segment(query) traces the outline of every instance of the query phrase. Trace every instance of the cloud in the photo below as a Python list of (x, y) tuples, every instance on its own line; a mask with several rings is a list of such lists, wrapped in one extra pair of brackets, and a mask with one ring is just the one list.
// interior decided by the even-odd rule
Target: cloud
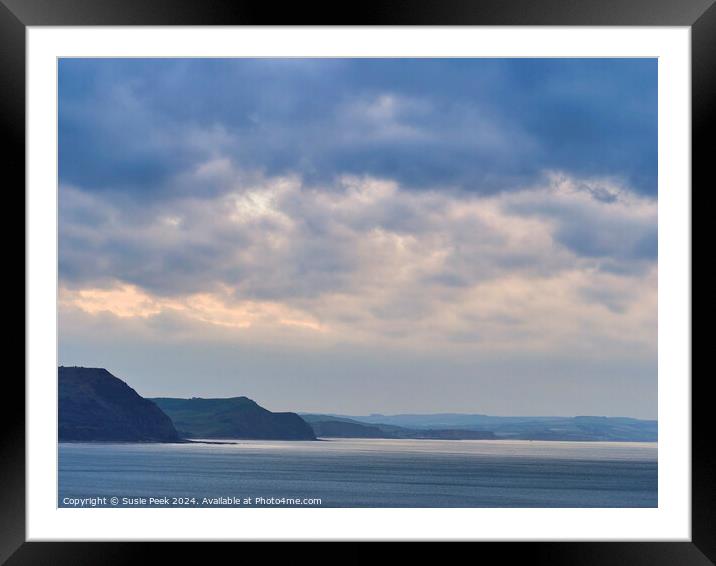
[(549, 184), (557, 198), (545, 199), (538, 193), (525, 192), (521, 196), (510, 199), (510, 209), (529, 216), (534, 215), (552, 219), (555, 226), (555, 240), (578, 255), (603, 260), (602, 266), (612, 263), (614, 268), (626, 268), (639, 269), (647, 262), (657, 260), (657, 202), (653, 199), (640, 197), (609, 178), (580, 180), (553, 172), (549, 176)]
[[(176, 174), (190, 172), (213, 157), (224, 156), (241, 169), (272, 177), (298, 175), (309, 185), (329, 184), (345, 174), (388, 179), (415, 190), (445, 186), (491, 194), (534, 182), (544, 169), (564, 171), (575, 177), (616, 176), (640, 193), (656, 194), (657, 121), (656, 59), (377, 59), (307, 60), (195, 59), (125, 60), (64, 59), (60, 61), (59, 90), (60, 179), (65, 183), (95, 190), (131, 192), (136, 199), (149, 200), (176, 193)], [(203, 186), (182, 188), (209, 194), (224, 189), (208, 180)]]
[(88, 288), (76, 290), (63, 288), (60, 293), (60, 309), (75, 309), (91, 315), (101, 315), (110, 314), (123, 319), (145, 319), (162, 314), (180, 315), (189, 320), (221, 327), (240, 329), (261, 325), (279, 325), (309, 329), (320, 333), (324, 330), (320, 323), (305, 313), (287, 307), (281, 304), (263, 301), (237, 301), (232, 298), (222, 297), (222, 293), (196, 293), (178, 298), (169, 299), (151, 295), (135, 286), (124, 283), (118, 283), (108, 288)]
[(607, 179), (575, 179), (557, 172), (543, 185), (490, 195), (478, 192), (412, 190), (382, 178), (344, 176), (334, 186), (316, 188), (295, 177), (248, 178), (226, 163), (207, 162), (194, 171), (198, 180), (210, 172), (228, 190), (209, 199), (179, 195), (140, 210), (112, 193), (90, 193), (68, 185), (61, 188), (60, 264), (63, 308), (146, 320), (159, 317), (180, 326), (208, 325), (237, 331), (231, 339), (275, 341), (275, 331), (302, 341), (371, 343), (387, 340), (399, 346), (464, 345), (486, 349), (556, 351), (568, 347), (592, 351), (604, 347), (654, 349), (656, 342), (656, 256), (640, 246), (652, 238), (656, 225), (656, 202)]

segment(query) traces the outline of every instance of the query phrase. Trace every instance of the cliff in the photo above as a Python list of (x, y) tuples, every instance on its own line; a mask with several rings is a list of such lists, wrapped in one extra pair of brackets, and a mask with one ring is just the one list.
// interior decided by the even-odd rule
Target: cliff
[(142, 397), (123, 381), (101, 368), (67, 367), (58, 367), (59, 398), (58, 402), (59, 422), (59, 441), (128, 441), (171, 442), (179, 440), (179, 436), (168, 416), (152, 402)]
[(276, 413), (269, 411), (247, 397), (234, 397), (232, 398), (193, 398), (189, 399), (167, 398), (156, 398), (152, 399), (171, 419), (180, 433), (188, 438), (207, 438), (285, 440), (315, 440), (315, 436), (310, 426), (297, 414), (288, 412)]

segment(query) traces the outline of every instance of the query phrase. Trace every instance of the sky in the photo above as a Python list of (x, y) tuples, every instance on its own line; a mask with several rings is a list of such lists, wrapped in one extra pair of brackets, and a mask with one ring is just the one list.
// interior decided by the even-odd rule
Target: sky
[(220, 397), (246, 395), (271, 410), (365, 414), (460, 412), (502, 415), (597, 415), (657, 418), (657, 63), (655, 59), (60, 59), (59, 68), (59, 364), (104, 367), (145, 396)]

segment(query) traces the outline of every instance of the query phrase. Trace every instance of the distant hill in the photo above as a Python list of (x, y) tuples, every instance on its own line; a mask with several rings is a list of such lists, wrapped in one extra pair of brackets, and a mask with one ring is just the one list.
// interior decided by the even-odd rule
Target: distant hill
[(477, 414), (421, 414), (352, 416), (336, 415), (318, 415), (302, 414), (303, 418), (312, 423), (330, 421), (349, 422), (359, 425), (377, 427), (385, 433), (387, 438), (410, 438), (405, 431), (419, 431), (424, 436), (411, 436), (426, 438), (470, 438), (469, 433), (493, 433), (495, 438), (504, 439), (537, 440), (618, 441), (656, 442), (658, 438), (658, 424), (656, 420), (644, 420), (622, 417), (585, 416), (569, 417), (506, 417)]
[(322, 438), (397, 438), (392, 434), (386, 432), (379, 427), (364, 424), (335, 420), (318, 420), (309, 423), (317, 437)]
[(346, 418), (334, 417), (326, 415), (314, 415), (309, 414), (301, 416), (311, 425), (317, 437), (328, 438), (376, 438), (399, 439), (448, 439), (452, 440), (469, 439), (495, 439), (495, 435), (489, 431), (480, 431), (449, 429), (413, 429), (380, 423), (372, 425), (362, 423)]
[(496, 435), (491, 431), (456, 429), (412, 429), (409, 433), (401, 436), (401, 438), (428, 439), (451, 440), (482, 440), (497, 439)]
[(188, 399), (170, 398), (156, 398), (150, 399), (155, 403), (169, 416), (180, 433), (188, 438), (207, 438), (283, 440), (315, 440), (314, 431), (298, 414), (288, 412), (276, 413), (269, 411), (247, 397), (234, 397), (232, 398), (192, 398)]
[(101, 368), (67, 367), (58, 367), (59, 398), (58, 404), (59, 422), (59, 441), (83, 441), (172, 442), (179, 441), (179, 436), (169, 417), (152, 402), (143, 398), (123, 381)]

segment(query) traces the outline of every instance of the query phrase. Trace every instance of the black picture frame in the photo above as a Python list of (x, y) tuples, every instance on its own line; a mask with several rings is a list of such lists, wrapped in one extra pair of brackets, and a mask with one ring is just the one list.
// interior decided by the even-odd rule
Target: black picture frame
[[(311, 8), (303, 4), (283, 4), (280, 10), (271, 4), (230, 1), (147, 0), (130, 2), (115, 0), (0, 0), (0, 101), (2, 130), (6, 143), (6, 194), (17, 193), (25, 184), (25, 34), (27, 26), (210, 25), (454, 25), (691, 26), (692, 41), (692, 186), (706, 185), (712, 153), (708, 140), (713, 130), (716, 101), (716, 5), (713, 0), (496, 0), (478, 1), (462, 0), (382, 2), (368, 1), (352, 4), (349, 11), (340, 3)], [(167, 543), (51, 543), (25, 542), (25, 426), (25, 386), (19, 371), (6, 374), (3, 386), (5, 403), (0, 414), (0, 562), (13, 566), (28, 564), (124, 564), (136, 561), (165, 560), (208, 564), (227, 548), (213, 545), (183, 543), (179, 549)], [(706, 374), (692, 377), (692, 542), (577, 542), (483, 543), (484, 550), (498, 551), (501, 563), (522, 560), (552, 564), (703, 565), (716, 562), (716, 471)], [(14, 332), (9, 341), (20, 341), (20, 332)]]

